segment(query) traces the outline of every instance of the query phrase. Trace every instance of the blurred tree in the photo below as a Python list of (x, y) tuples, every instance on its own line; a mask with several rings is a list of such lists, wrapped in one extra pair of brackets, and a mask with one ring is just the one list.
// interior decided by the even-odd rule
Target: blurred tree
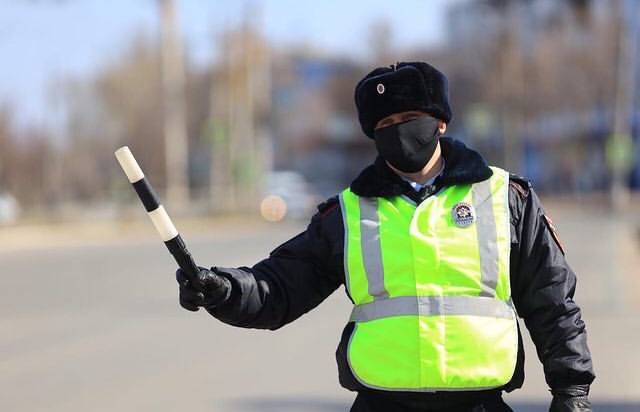
[(83, 203), (108, 200), (110, 176), (107, 160), (109, 155), (113, 152), (112, 148), (115, 138), (115, 132), (109, 119), (105, 114), (97, 97), (95, 83), (77, 80), (70, 80), (65, 83), (65, 91), (67, 95), (67, 101), (68, 119), (66, 129), (66, 140), (64, 144), (62, 156), (64, 200), (72, 202)]
[(179, 32), (176, 7), (173, 0), (158, 0), (160, 14), (161, 32), (161, 57), (163, 120), (163, 129), (165, 140), (165, 148), (167, 203), (172, 205), (173, 209), (180, 209), (185, 206), (189, 199), (188, 163), (189, 157), (186, 118), (185, 90), (185, 78), (182, 45)]
[(387, 62), (391, 64), (395, 63), (394, 59), (398, 59), (393, 48), (393, 30), (389, 20), (383, 19), (377, 21), (371, 25), (370, 32), (370, 44), (371, 56), (373, 56), (373, 61), (379, 64), (382, 62)]
[[(159, 51), (153, 40), (137, 34), (131, 41), (129, 47), (120, 58), (101, 68), (94, 78), (90, 82), (93, 89), (92, 101), (70, 112), (70, 123), (74, 124), (74, 117), (86, 117), (87, 107), (96, 107), (100, 116), (93, 117), (97, 122), (92, 128), (102, 135), (98, 139), (109, 142), (115, 147), (122, 145), (129, 145), (148, 176), (160, 191), (167, 188), (166, 167), (164, 160), (162, 96), (159, 66)], [(115, 169), (113, 179), (122, 180), (121, 173)], [(104, 154), (111, 155), (112, 150)]]
[(12, 118), (10, 109), (5, 105), (0, 106), (0, 192), (6, 190), (12, 190), (10, 183), (11, 173), (14, 168), (12, 163), (16, 160), (15, 146), (12, 134)]
[(619, 64), (618, 45), (620, 22), (616, 9), (622, 2), (596, 2), (585, 0), (565, 0), (542, 2), (523, 0), (477, 0), (453, 9), (450, 25), (463, 28), (452, 31), (458, 47), (446, 55), (446, 68), (451, 75), (452, 97), (458, 119), (465, 119), (467, 128), (478, 122), (478, 111), (492, 114), (498, 124), (493, 137), (480, 136), (475, 130), (466, 130), (468, 137), (480, 140), (490, 160), (517, 172), (521, 171), (525, 143), (538, 147), (544, 145), (542, 161), (553, 156), (557, 171), (541, 165), (551, 181), (563, 181), (581, 177), (575, 165), (586, 162), (592, 147), (603, 157), (602, 139), (613, 125), (611, 121), (616, 99), (617, 70), (630, 64)]
[(248, 6), (241, 28), (228, 31), (221, 39), (220, 48), (224, 54), (224, 59), (220, 65), (211, 69), (209, 96), (209, 115), (204, 129), (211, 148), (209, 202), (212, 210), (223, 211), (255, 211), (259, 202), (262, 179), (271, 163), (270, 155), (271, 149), (269, 126), (271, 115), (271, 90), (272, 76), (269, 46), (257, 30), (259, 14), (259, 10)]
[(45, 130), (37, 127), (21, 131), (20, 142), (17, 146), (15, 168), (12, 173), (13, 187), (13, 192), (23, 206), (30, 206), (31, 213), (51, 217), (56, 210), (51, 200), (49, 184), (50, 180), (48, 164), (53, 155), (54, 149), (50, 134)]
[(51, 149), (50, 136), (42, 129), (31, 127), (24, 127), (19, 130), (15, 127), (12, 112), (9, 107), (3, 105), (0, 109), (0, 193), (7, 192), (16, 197), (20, 204), (24, 206), (44, 205), (47, 191), (47, 179), (46, 160), (50, 155)]
[[(277, 152), (278, 166), (295, 167), (292, 157), (317, 156), (328, 145), (339, 146), (339, 151), (359, 154), (368, 141), (360, 139), (353, 104), (353, 85), (371, 67), (310, 54), (300, 58), (296, 51), (280, 50), (277, 58), (257, 29), (254, 10), (249, 10), (242, 27), (226, 31), (219, 46), (222, 56), (221, 62), (196, 72), (183, 53), (172, 0), (155, 0), (162, 23), (162, 39), (135, 35), (122, 55), (105, 63), (91, 78), (59, 81), (58, 93), (64, 119), (58, 132), (29, 126), (16, 131), (9, 108), (0, 109), (0, 182), (24, 202), (104, 201), (122, 176), (112, 160), (113, 147), (128, 143), (158, 189), (179, 188), (165, 199), (177, 208), (189, 196), (187, 160), (191, 166), (191, 187), (209, 198), (214, 210), (254, 209), (259, 179), (271, 166), (270, 153)], [(459, 4), (472, 8), (462, 15), (464, 24), (449, 23), (455, 42), (447, 49), (426, 49), (413, 53), (443, 69), (450, 76), (451, 97), (455, 112), (452, 133), (458, 125), (488, 156), (490, 161), (519, 172), (524, 144), (537, 150), (543, 170), (553, 181), (570, 166), (581, 164), (570, 157), (600, 157), (604, 165), (604, 137), (626, 124), (631, 103), (635, 58), (622, 54), (628, 50), (617, 3), (574, 0), (535, 2), (528, 0), (478, 0)], [(390, 50), (391, 28), (382, 20), (372, 30), (370, 41), (382, 62), (403, 55), (405, 50)], [(277, 151), (270, 149), (268, 132), (277, 131)], [(545, 168), (544, 157), (554, 156), (553, 168)], [(25, 184), (25, 176), (31, 176), (35, 184)]]

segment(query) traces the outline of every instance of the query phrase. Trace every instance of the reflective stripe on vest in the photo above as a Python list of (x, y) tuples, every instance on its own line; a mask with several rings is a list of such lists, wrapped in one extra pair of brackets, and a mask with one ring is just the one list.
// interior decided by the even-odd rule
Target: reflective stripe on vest
[[(416, 391), (481, 389), (498, 387), (508, 382), (513, 374), (517, 351), (517, 329), (510, 297), (509, 272), (510, 231), (508, 201), (508, 172), (492, 167), (494, 173), (490, 179), (471, 185), (449, 187), (418, 205), (403, 197), (389, 199), (359, 197), (346, 189), (340, 196), (345, 225), (345, 269), (347, 288), (355, 304), (351, 318), (356, 324), (349, 343), (348, 360), (354, 376), (366, 386), (379, 389)], [(469, 226), (457, 226), (451, 210), (462, 202), (472, 205), (476, 218)]]

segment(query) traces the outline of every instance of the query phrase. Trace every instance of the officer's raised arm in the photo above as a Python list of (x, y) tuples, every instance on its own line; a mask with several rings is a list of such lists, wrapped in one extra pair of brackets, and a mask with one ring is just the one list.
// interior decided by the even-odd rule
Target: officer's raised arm
[(200, 269), (200, 282), (190, 282), (188, 277), (180, 268), (175, 274), (180, 287), (180, 303), (184, 308), (192, 311), (202, 307), (219, 320), (234, 326), (263, 329), (277, 329), (293, 321), (319, 304), (334, 291), (341, 283), (336, 265), (340, 263), (331, 246), (342, 233), (335, 230), (339, 223), (339, 209), (335, 208), (336, 200), (332, 199), (320, 206), (318, 213), (313, 218), (306, 230), (279, 246), (266, 258), (251, 267), (223, 268)]

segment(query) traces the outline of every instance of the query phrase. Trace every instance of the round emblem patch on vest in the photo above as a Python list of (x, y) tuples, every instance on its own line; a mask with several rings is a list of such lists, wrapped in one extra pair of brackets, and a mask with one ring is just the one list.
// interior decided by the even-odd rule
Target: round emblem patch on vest
[(476, 214), (474, 209), (472, 205), (468, 203), (464, 202), (460, 202), (453, 206), (452, 211), (452, 217), (455, 224), (460, 227), (466, 227), (472, 224), (476, 219)]
[(381, 95), (382, 94), (385, 92), (385, 86), (381, 83), (379, 83), (376, 88), (377, 92)]

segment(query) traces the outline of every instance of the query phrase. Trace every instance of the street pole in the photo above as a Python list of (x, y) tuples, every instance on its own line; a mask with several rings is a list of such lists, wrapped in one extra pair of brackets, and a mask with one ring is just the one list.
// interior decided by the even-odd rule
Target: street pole
[(628, 202), (630, 194), (625, 178), (632, 169), (635, 158), (630, 124), (635, 88), (636, 63), (638, 41), (637, 18), (634, 6), (636, 1), (623, 0), (617, 4), (617, 8), (619, 23), (618, 42), (617, 77), (614, 116), (614, 128), (613, 133), (608, 139), (606, 147), (606, 158), (611, 176), (611, 181), (609, 189), (610, 204), (613, 210), (620, 210)]
[(163, 124), (165, 143), (166, 189), (168, 202), (178, 209), (182, 209), (188, 201), (189, 197), (188, 164), (188, 143), (186, 126), (184, 80), (184, 67), (182, 50), (177, 21), (177, 14), (175, 5), (173, 0), (159, 0), (161, 23), (161, 55), (163, 114)]

